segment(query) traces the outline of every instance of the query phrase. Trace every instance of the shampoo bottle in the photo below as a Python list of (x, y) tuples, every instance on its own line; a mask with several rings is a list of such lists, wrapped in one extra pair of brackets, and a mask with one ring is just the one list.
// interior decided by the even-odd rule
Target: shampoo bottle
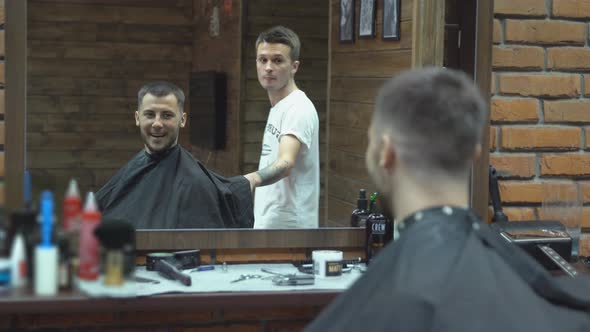
[(370, 198), (370, 208), (371, 212), (367, 218), (366, 223), (366, 245), (365, 247), (367, 264), (384, 248), (386, 244), (390, 242), (393, 238), (393, 223), (384, 215), (376, 209), (376, 202), (377, 194), (375, 191)]

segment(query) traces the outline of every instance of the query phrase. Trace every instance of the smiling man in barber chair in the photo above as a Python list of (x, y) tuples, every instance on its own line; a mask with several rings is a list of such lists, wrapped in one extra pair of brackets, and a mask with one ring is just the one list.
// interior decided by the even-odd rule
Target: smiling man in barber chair
[(521, 249), (508, 243), (481, 221), (468, 209), (469, 201), (470, 167), (480, 148), (483, 127), (487, 119), (487, 108), (477, 88), (464, 73), (451, 70), (428, 68), (403, 72), (388, 81), (380, 91), (369, 132), (369, 145), (366, 156), (369, 173), (398, 221), (399, 239), (387, 246), (370, 264), (367, 272), (346, 292), (339, 297), (308, 327), (310, 331), (590, 331), (590, 301), (588, 295), (589, 284), (582, 278), (556, 279)]
[(154, 229), (252, 227), (253, 221), (252, 198), (249, 181), (242, 176), (225, 178), (208, 170), (186, 150), (178, 144), (179, 130), (185, 126), (187, 116), (183, 109), (185, 97), (181, 89), (171, 83), (162, 81), (145, 84), (138, 93), (138, 108), (135, 112), (135, 123), (139, 129), (145, 147), (123, 167), (97, 192), (96, 196), (104, 218), (121, 219), (133, 223), (136, 228)]

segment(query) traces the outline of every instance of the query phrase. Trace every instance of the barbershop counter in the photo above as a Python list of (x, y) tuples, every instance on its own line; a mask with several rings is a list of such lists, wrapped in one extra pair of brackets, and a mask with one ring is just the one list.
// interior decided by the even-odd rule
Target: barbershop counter
[[(319, 282), (315, 285), (285, 290), (275, 288), (260, 278), (230, 283), (244, 273), (265, 275), (260, 272), (260, 265), (252, 264), (245, 264), (238, 268), (230, 264), (228, 272), (224, 273), (216, 265), (216, 270), (191, 274), (194, 289), (185, 289), (188, 293), (176, 293), (147, 296), (100, 296), (102, 288), (79, 285), (95, 295), (91, 296), (78, 290), (64, 292), (52, 297), (41, 297), (32, 295), (30, 290), (8, 291), (0, 294), (0, 331), (15, 331), (19, 330), (34, 331), (153, 331), (159, 332), (200, 331), (300, 331), (310, 322), (337, 296), (351, 283), (361, 275), (360, 271), (352, 271), (335, 282), (331, 281)], [(214, 279), (219, 281), (217, 291), (207, 291), (203, 281)], [(577, 270), (585, 274), (590, 274), (590, 269), (581, 262), (574, 264)], [(136, 274), (148, 278), (157, 278), (152, 273), (139, 268)], [(225, 286), (234, 287), (232, 291), (218, 291)], [(248, 291), (249, 284), (256, 290)], [(179, 289), (185, 286), (175, 285)], [(333, 282), (334, 287), (329, 286)]]
[[(30, 290), (7, 291), (0, 295), (0, 331), (12, 331), (16, 330), (39, 331), (49, 329), (73, 331), (86, 331), (90, 328), (101, 331), (205, 331), (220, 330), (253, 331), (299, 331), (318, 315), (322, 309), (361, 275), (360, 271), (353, 271), (333, 280), (317, 280), (314, 286), (275, 286), (257, 264), (230, 265), (226, 273), (217, 265), (215, 271), (190, 273), (194, 285), (188, 287), (158, 278), (156, 274), (139, 267), (136, 276), (160, 280), (159, 288), (170, 282), (174, 293), (156, 294), (162, 290), (154, 290), (152, 296), (132, 296), (123, 292), (110, 294), (101, 292), (100, 281), (93, 285), (81, 282), (78, 290), (62, 292), (52, 297), (41, 297), (33, 295)], [(243, 274), (262, 276), (233, 283)], [(203, 287), (207, 280), (217, 280), (218, 288)], [(264, 265), (275, 271), (281, 271), (281, 266)], [(141, 283), (140, 288), (146, 288), (145, 284)], [(221, 290), (228, 285), (228, 291)]]

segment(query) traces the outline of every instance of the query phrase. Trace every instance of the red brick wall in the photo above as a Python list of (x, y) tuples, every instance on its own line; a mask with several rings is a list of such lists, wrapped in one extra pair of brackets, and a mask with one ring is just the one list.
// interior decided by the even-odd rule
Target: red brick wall
[[(550, 181), (566, 183), (571, 178), (583, 189), (584, 205), (590, 204), (590, 147), (590, 89), (590, 49), (589, 44), (590, 0), (495, 0), (495, 7), (491, 112), (490, 153), (490, 162), (497, 170), (500, 177), (500, 188), (505, 212), (511, 220), (535, 219), (539, 217), (539, 210), (543, 195), (543, 183)], [(590, 206), (584, 208), (583, 227), (590, 227)]]

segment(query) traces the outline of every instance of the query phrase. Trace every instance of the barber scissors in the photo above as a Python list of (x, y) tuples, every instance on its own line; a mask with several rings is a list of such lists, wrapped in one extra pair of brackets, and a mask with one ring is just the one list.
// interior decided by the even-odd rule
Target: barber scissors
[(240, 281), (252, 279), (260, 279), (264, 276), (257, 274), (241, 274), (239, 278), (232, 281), (230, 282), (233, 283), (240, 282)]

